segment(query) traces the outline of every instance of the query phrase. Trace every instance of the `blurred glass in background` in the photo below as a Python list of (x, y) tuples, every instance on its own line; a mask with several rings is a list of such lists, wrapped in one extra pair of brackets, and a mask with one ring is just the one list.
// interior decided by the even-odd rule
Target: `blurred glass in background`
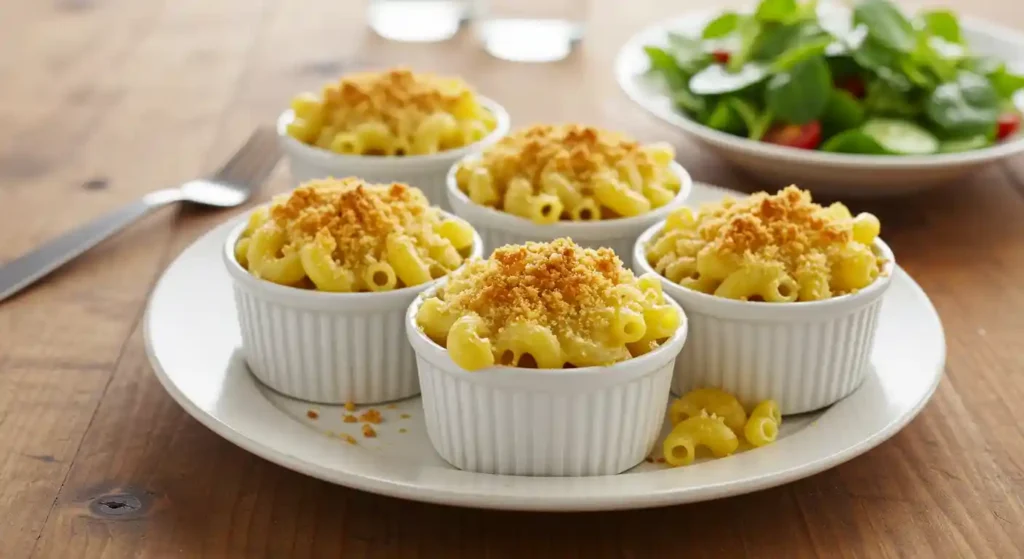
[(473, 0), (476, 31), (487, 52), (500, 59), (521, 62), (551, 62), (565, 59), (583, 38), (589, 0)]
[(454, 36), (469, 14), (469, 0), (370, 0), (368, 11), (369, 24), (374, 31), (386, 39), (407, 42), (433, 42), (447, 40)]
[(589, 0), (370, 0), (368, 11), (369, 24), (376, 33), (387, 39), (406, 42), (433, 42), (447, 40), (456, 34), (463, 23), (470, 19), (474, 20), (474, 31), (488, 53), (500, 59), (519, 62), (551, 62), (565, 59), (583, 38)]

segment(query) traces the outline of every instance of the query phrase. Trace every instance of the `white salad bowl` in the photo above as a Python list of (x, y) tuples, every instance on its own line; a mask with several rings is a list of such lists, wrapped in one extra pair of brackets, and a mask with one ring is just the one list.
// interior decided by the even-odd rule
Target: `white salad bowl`
[[(549, 224), (538, 224), (529, 219), (475, 203), (459, 188), (455, 178), (458, 163), (450, 169), (447, 179), (447, 194), (451, 211), (457, 216), (469, 222), (484, 240), (485, 250), (489, 252), (508, 244), (522, 244), (529, 241), (544, 242), (567, 236), (584, 248), (611, 248), (623, 262), (626, 267), (630, 266), (633, 245), (637, 236), (651, 225), (663, 219), (674, 209), (684, 204), (692, 190), (693, 182), (688, 172), (674, 160), (670, 166), (680, 180), (680, 188), (673, 200), (666, 205), (641, 215), (631, 217), (587, 222), (561, 221)], [(469, 161), (478, 156), (473, 154), (462, 161)]]
[[(696, 37), (710, 19), (721, 13), (722, 8), (718, 7), (711, 10), (696, 12), (655, 24), (632, 36), (619, 51), (615, 65), (616, 80), (630, 99), (654, 116), (682, 130), (685, 134), (731, 162), (759, 181), (776, 188), (795, 183), (815, 194), (834, 197), (859, 198), (898, 196), (946, 184), (980, 169), (986, 165), (1024, 151), (1024, 139), (1019, 135), (996, 145), (964, 152), (928, 155), (869, 155), (834, 153), (793, 148), (756, 141), (712, 129), (679, 112), (656, 82), (645, 75), (649, 66), (643, 47), (647, 45), (665, 45), (669, 30)], [(1024, 35), (1011, 29), (960, 16), (961, 30), (971, 49), (978, 54), (995, 56), (1009, 63), (1024, 58)], [(819, 7), (820, 17), (848, 17), (842, 8), (822, 3)], [(1014, 100), (1019, 107), (1024, 107), (1021, 91)]]
[(662, 221), (640, 235), (634, 249), (634, 270), (636, 274), (655, 273), (661, 280), (663, 291), (684, 309), (690, 321), (690, 338), (676, 362), (673, 386), (679, 395), (700, 387), (717, 387), (734, 394), (748, 408), (766, 399), (776, 400), (783, 414), (803, 413), (824, 408), (844, 398), (860, 386), (867, 373), (883, 297), (890, 285), (895, 266), (894, 254), (879, 238), (873, 246), (884, 261), (879, 277), (871, 284), (855, 293), (813, 302), (777, 303), (742, 301), (718, 297), (682, 287), (657, 273), (646, 259), (646, 247), (664, 226)]
[[(457, 469), (482, 473), (536, 476), (589, 476), (618, 474), (641, 463), (652, 451), (662, 428), (676, 358), (688, 337), (686, 314), (674, 335), (650, 353), (605, 367), (550, 370), (497, 366), (470, 372), (454, 363), (446, 350), (426, 336), (415, 320), (423, 299), (432, 295), (438, 286), (431, 287), (408, 308), (406, 324), (408, 339), (415, 351), (428, 437), (438, 454)], [(666, 302), (678, 308), (674, 302), (666, 298)]]
[(481, 96), (478, 101), (495, 117), (496, 127), (490, 134), (473, 144), (428, 155), (381, 156), (339, 154), (319, 147), (306, 144), (287, 134), (287, 127), (295, 117), (291, 109), (285, 110), (277, 119), (277, 131), (280, 143), (289, 163), (293, 187), (308, 180), (335, 177), (355, 176), (372, 183), (401, 182), (418, 188), (424, 192), (431, 204), (447, 209), (447, 199), (444, 193), (446, 175), (453, 164), (469, 154), (473, 154), (494, 143), (508, 132), (510, 125), (510, 116), (500, 104)]
[[(232, 280), (242, 341), (242, 353), (253, 375), (268, 387), (287, 396), (307, 401), (328, 404), (374, 404), (407, 398), (420, 393), (412, 349), (401, 338), (406, 310), (418, 295), (439, 281), (384, 292), (332, 293), (288, 287), (255, 277), (239, 264), (233, 254), (236, 241), (246, 226), (244, 222), (231, 231), (223, 248), (223, 261)], [(476, 232), (470, 258), (481, 257), (482, 241)]]

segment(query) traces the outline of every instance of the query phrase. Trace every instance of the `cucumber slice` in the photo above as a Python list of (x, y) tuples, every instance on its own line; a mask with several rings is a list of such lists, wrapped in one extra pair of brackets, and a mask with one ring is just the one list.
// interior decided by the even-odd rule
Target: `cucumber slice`
[(964, 138), (953, 139), (944, 141), (940, 145), (939, 152), (944, 153), (951, 153), (969, 151), (983, 148), (988, 146), (992, 143), (986, 135), (981, 134)]
[(922, 155), (935, 153), (939, 148), (939, 140), (927, 130), (909, 121), (895, 119), (873, 118), (863, 124), (861, 130), (873, 139), (887, 151), (894, 154), (909, 155)]

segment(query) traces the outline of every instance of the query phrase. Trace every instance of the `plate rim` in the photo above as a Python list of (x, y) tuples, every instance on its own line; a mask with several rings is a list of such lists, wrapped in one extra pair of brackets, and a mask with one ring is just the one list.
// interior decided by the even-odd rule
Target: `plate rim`
[[(150, 294), (143, 319), (143, 337), (147, 358), (161, 386), (186, 413), (222, 438), (254, 455), (286, 468), (330, 483), (386, 496), (444, 505), (485, 509), (558, 512), (620, 510), (652, 508), (723, 498), (768, 489), (816, 474), (853, 459), (885, 442), (911, 422), (930, 401), (943, 379), (948, 350), (941, 318), (925, 292), (909, 274), (897, 268), (920, 302), (925, 303), (941, 338), (941, 356), (927, 388), (913, 405), (870, 435), (811, 461), (798, 464), (773, 473), (702, 486), (662, 489), (645, 494), (547, 495), (495, 495), (470, 489), (456, 490), (419, 485), (402, 480), (370, 476), (339, 468), (329, 469), (290, 455), (233, 427), (198, 405), (179, 388), (157, 358), (152, 332), (154, 304), (170, 270), (196, 245), (246, 217), (244, 213), (213, 226), (193, 241), (165, 268)], [(695, 187), (735, 194), (743, 194), (709, 184), (695, 182)], [(482, 474), (451, 469), (472, 478), (519, 477)], [(590, 479), (614, 478), (619, 476), (598, 476)], [(294, 420), (278, 409), (283, 419)], [(586, 482), (589, 478), (566, 478)], [(259, 388), (258, 382), (250, 376), (249, 380)]]
[[(709, 17), (720, 10), (708, 8), (688, 11), (664, 18), (642, 28), (629, 36), (616, 52), (613, 63), (613, 70), (617, 84), (631, 102), (662, 122), (700, 141), (712, 144), (718, 148), (731, 150), (755, 157), (775, 159), (787, 162), (844, 167), (860, 167), (866, 165), (889, 170), (932, 169), (969, 166), (997, 161), (1024, 151), (1024, 134), (1011, 142), (963, 152), (925, 155), (900, 155), (896, 156), (832, 153), (815, 150), (799, 150), (752, 140), (712, 129), (661, 105), (644, 101), (648, 96), (639, 90), (635, 82), (636, 74), (630, 71), (629, 58), (638, 54), (649, 37), (660, 36), (681, 26), (684, 21)], [(957, 15), (964, 30), (985, 34), (1004, 42), (1017, 44), (1024, 51), (1024, 33), (983, 19), (965, 15)]]

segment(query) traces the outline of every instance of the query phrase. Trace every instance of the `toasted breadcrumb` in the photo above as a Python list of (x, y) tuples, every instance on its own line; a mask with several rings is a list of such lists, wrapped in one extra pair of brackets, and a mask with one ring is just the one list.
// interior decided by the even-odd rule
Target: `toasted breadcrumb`
[[(489, 259), (471, 262), (451, 275), (448, 285), (439, 296), (442, 300), (442, 312), (457, 316), (474, 313), (480, 316), (487, 330), (494, 335), (507, 325), (522, 322), (542, 325), (549, 328), (561, 339), (589, 339), (608, 331), (610, 318), (608, 309), (621, 306), (613, 290), (618, 285), (635, 283), (634, 274), (623, 267), (620, 260), (611, 249), (585, 249), (573, 243), (570, 239), (563, 238), (547, 243), (528, 242), (524, 245), (509, 245), (497, 248)], [(628, 358), (628, 351), (623, 347), (624, 358)]]
[(385, 407), (388, 409), (397, 409), (397, 405), (392, 403), (393, 404), (389, 404)]
[(364, 122), (383, 122), (396, 134), (406, 127), (414, 131), (421, 121), (432, 114), (457, 112), (462, 103), (475, 98), (475, 92), (465, 81), (454, 77), (440, 76), (428, 73), (415, 73), (404, 67), (398, 67), (382, 72), (363, 72), (346, 75), (335, 84), (328, 84), (322, 91), (323, 101), (328, 108), (343, 107), (346, 111), (333, 117), (333, 124), (344, 131)]
[(405, 428), (401, 428), (397, 431), (400, 433), (406, 433), (407, 431), (407, 429)]
[[(623, 134), (590, 126), (575, 124), (538, 124), (515, 130), (484, 151), (478, 164), (498, 177), (522, 176), (532, 182), (534, 194), (541, 192), (540, 176), (545, 172), (555, 171), (567, 178), (581, 196), (593, 196), (595, 180), (610, 173), (615, 178), (619, 177), (617, 167), (620, 163), (634, 166), (641, 175), (649, 177), (657, 173), (657, 166), (648, 151), (638, 142)], [(507, 181), (498, 181), (495, 185), (499, 191), (497, 207), (502, 210)]]
[(408, 419), (411, 417), (410, 415), (406, 413), (402, 413), (400, 416), (401, 419)]
[(655, 462), (661, 464), (666, 462), (666, 459), (663, 457), (659, 457), (655, 459)]
[(316, 410), (312, 409), (309, 409), (306, 414), (308, 418), (315, 420), (319, 418), (319, 414)]
[(347, 443), (354, 445), (355, 445), (359, 442), (354, 437), (348, 434), (343, 434), (342, 437)]
[(316, 180), (304, 183), (286, 196), (278, 198), (271, 206), (270, 217), (273, 223), (285, 236), (285, 247), (281, 250), (294, 252), (316, 240), (329, 247), (337, 263), (349, 270), (359, 270), (374, 262), (387, 260), (386, 242), (389, 235), (409, 236), (422, 242), (435, 240), (434, 225), (440, 223), (441, 218), (437, 208), (432, 208), (421, 191), (401, 183), (383, 184), (370, 184), (354, 177)]
[(349, 401), (344, 404), (344, 406), (345, 410), (349, 412), (355, 411), (356, 410), (356, 406), (353, 402)]
[(367, 411), (360, 415), (359, 420), (367, 423), (378, 424), (382, 422), (383, 418), (380, 412), (373, 408), (367, 409)]
[(362, 430), (363, 436), (367, 438), (373, 438), (377, 436), (376, 432), (370, 424), (362, 424)]
[(343, 422), (346, 423), (357, 423), (358, 419), (355, 415), (351, 414), (345, 414), (343, 417)]

